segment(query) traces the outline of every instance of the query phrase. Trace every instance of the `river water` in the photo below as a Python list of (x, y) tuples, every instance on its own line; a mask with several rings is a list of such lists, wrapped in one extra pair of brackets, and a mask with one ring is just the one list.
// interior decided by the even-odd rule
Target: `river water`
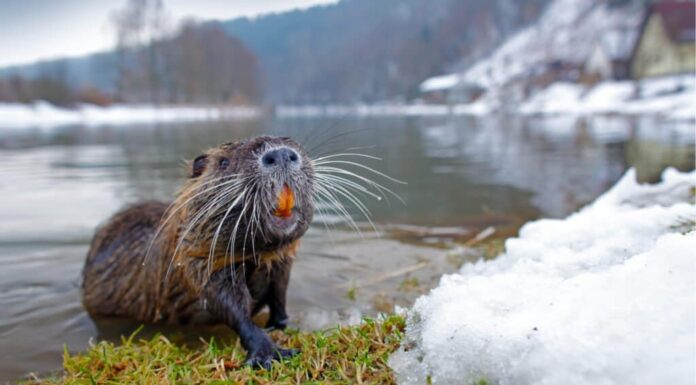
[[(406, 201), (366, 201), (379, 232), (353, 233), (332, 222), (327, 235), (324, 224), (317, 222), (305, 237), (292, 275), (288, 305), (294, 326), (309, 329), (355, 320), (395, 304), (406, 305), (440, 275), (455, 269), (448, 257), (459, 242), (470, 238), (486, 227), (511, 228), (536, 217), (562, 217), (594, 199), (612, 185), (630, 167), (636, 167), (641, 181), (656, 181), (667, 165), (684, 170), (694, 169), (694, 125), (674, 125), (647, 120), (612, 117), (579, 120), (568, 117), (534, 119), (445, 117), (429, 118), (342, 118), (265, 119), (229, 122), (108, 127), (25, 128), (0, 132), (0, 329), (0, 381), (18, 379), (31, 372), (44, 373), (59, 369), (64, 345), (72, 352), (83, 350), (91, 338), (114, 339), (138, 326), (118, 320), (93, 320), (81, 309), (80, 270), (94, 228), (125, 204), (143, 199), (169, 199), (179, 186), (185, 173), (183, 161), (218, 143), (264, 133), (295, 137), (315, 156), (343, 151), (360, 152), (381, 157), (382, 161), (369, 161), (369, 165), (408, 183), (403, 186), (382, 180)], [(221, 328), (175, 330), (153, 327), (148, 330), (188, 335), (228, 333)], [(414, 289), (410, 276), (422, 279), (424, 287)]]

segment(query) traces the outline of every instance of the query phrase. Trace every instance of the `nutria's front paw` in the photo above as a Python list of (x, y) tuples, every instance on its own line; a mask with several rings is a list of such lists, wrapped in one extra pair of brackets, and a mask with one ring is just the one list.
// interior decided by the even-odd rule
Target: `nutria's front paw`
[(273, 356), (274, 355), (257, 352), (255, 353), (251, 353), (247, 356), (246, 365), (250, 366), (254, 368), (259, 368), (268, 369), (272, 366)]
[(272, 360), (277, 360), (281, 361), (285, 359), (290, 358), (300, 353), (299, 349), (286, 349), (275, 346), (270, 349), (261, 349), (257, 351), (249, 353), (246, 362), (246, 364), (255, 368), (260, 368), (269, 369), (272, 365)]
[(287, 316), (284, 318), (277, 319), (273, 318), (269, 319), (269, 320), (266, 325), (266, 329), (271, 330), (277, 329), (278, 330), (283, 330), (287, 328), (288, 320)]
[(289, 349), (277, 348), (277, 353), (281, 360), (287, 359), (291, 358), (300, 353), (300, 349)]

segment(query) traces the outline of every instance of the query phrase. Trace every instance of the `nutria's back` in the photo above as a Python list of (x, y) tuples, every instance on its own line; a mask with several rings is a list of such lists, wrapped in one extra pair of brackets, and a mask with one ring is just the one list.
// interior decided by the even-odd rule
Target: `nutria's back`
[(160, 274), (161, 263), (144, 263), (148, 246), (154, 236), (168, 206), (161, 202), (144, 202), (129, 207), (113, 216), (109, 222), (98, 229), (91, 243), (83, 274), (84, 305), (90, 314), (110, 315), (130, 317), (143, 321), (154, 321), (156, 310), (155, 304), (163, 285), (151, 280)]

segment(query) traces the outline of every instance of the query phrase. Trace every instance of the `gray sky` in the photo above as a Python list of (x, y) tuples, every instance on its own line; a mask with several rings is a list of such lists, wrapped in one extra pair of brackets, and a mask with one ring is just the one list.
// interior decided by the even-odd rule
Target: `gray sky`
[[(124, 6), (127, 0), (0, 0), (0, 67), (15, 64), (29, 63), (37, 60), (69, 56), (76, 56), (109, 48), (114, 43), (113, 32), (109, 24), (110, 13)], [(228, 19), (240, 16), (254, 16), (259, 14), (296, 8), (305, 8), (313, 5), (336, 2), (336, 0), (164, 0), (165, 5), (175, 20), (187, 17), (194, 17), (198, 19)]]

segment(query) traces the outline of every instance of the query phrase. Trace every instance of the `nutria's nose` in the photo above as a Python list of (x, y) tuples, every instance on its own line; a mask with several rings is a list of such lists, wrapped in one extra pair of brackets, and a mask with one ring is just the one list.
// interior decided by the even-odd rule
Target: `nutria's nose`
[(299, 165), (299, 157), (296, 152), (289, 148), (284, 147), (277, 149), (271, 150), (267, 152), (262, 156), (261, 161), (262, 165), (267, 168), (280, 167), (288, 167), (295, 166)]

